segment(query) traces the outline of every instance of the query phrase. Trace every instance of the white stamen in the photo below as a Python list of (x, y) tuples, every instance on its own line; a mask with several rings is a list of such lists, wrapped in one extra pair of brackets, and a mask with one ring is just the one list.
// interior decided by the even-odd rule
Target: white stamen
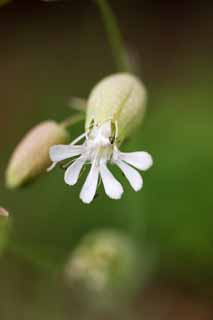
[(46, 170), (48, 172), (49, 172), (54, 169), (57, 164), (57, 162), (53, 162)]
[(87, 133), (86, 132), (82, 134), (70, 143), (70, 145), (74, 145), (78, 142), (82, 140), (82, 139), (86, 137)]

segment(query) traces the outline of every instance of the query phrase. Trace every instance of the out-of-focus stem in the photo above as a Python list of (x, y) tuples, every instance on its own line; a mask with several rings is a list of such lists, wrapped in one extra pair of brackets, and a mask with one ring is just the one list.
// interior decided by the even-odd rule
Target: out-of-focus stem
[(112, 50), (112, 53), (116, 63), (118, 71), (127, 71), (131, 72), (131, 66), (128, 60), (128, 53), (124, 45), (122, 37), (120, 30), (118, 26), (117, 20), (107, 0), (95, 0), (96, 3), (100, 11), (104, 24), (108, 37), (109, 42)]
[(64, 120), (61, 124), (64, 128), (70, 127), (71, 126), (79, 122), (84, 120), (85, 118), (85, 114), (83, 113), (79, 113), (75, 115), (73, 115)]

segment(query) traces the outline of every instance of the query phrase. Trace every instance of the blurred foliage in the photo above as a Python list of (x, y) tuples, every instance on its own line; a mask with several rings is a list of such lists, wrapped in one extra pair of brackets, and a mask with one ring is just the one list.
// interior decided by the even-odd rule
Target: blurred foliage
[[(63, 170), (58, 168), (27, 188), (13, 193), (3, 190), (4, 201), (10, 202), (11, 210), (17, 213), (14, 217), (14, 225), (11, 244), (12, 248), (22, 254), (31, 257), (38, 264), (55, 269), (63, 264), (72, 249), (86, 232), (99, 228), (112, 227), (124, 230), (135, 237), (143, 250), (150, 252), (150, 258), (153, 262), (155, 268), (163, 274), (169, 273), (193, 279), (200, 279), (204, 276), (210, 276), (213, 265), (213, 236), (211, 231), (212, 219), (211, 210), (213, 203), (211, 192), (211, 183), (213, 172), (213, 156), (212, 147), (213, 130), (212, 126), (213, 112), (209, 104), (212, 94), (208, 87), (192, 88), (187, 89), (182, 87), (178, 89), (166, 88), (151, 94), (147, 116), (141, 129), (123, 148), (127, 150), (147, 150), (153, 155), (155, 163), (150, 172), (144, 173), (144, 189), (138, 193), (134, 193), (126, 182), (125, 187), (125, 192), (121, 201), (112, 201), (105, 196), (102, 186), (98, 191), (99, 195), (91, 205), (83, 205), (79, 199), (79, 193), (84, 177), (77, 186), (71, 188), (63, 183)], [(120, 176), (120, 180), (125, 181), (124, 177)]]
[[(99, 195), (91, 205), (84, 205), (78, 197), (86, 172), (75, 187), (66, 186), (63, 179), (64, 170), (57, 168), (23, 189), (10, 192), (4, 186), (4, 175), (7, 162), (16, 144), (29, 128), (43, 120), (50, 119), (60, 121), (66, 118), (70, 112), (66, 105), (71, 95), (86, 98), (93, 85), (102, 77), (114, 71), (109, 50), (89, 5), (82, 1), (82, 11), (67, 10), (64, 3), (50, 9), (42, 2), (38, 10), (23, 1), (20, 10), (10, 10), (10, 5), (0, 10), (2, 26), (1, 33), (1, 132), (0, 193), (1, 201), (11, 211), (13, 226), (8, 245), (0, 264), (0, 299), (1, 319), (71, 319), (82, 313), (82, 319), (89, 319), (89, 306), (82, 308), (75, 290), (67, 289), (60, 274), (71, 254), (86, 233), (105, 228), (122, 231), (135, 240), (145, 264), (160, 278), (182, 279), (182, 283), (212, 286), (213, 251), (212, 214), (213, 202), (212, 191), (213, 169), (213, 121), (212, 60), (207, 58), (212, 54), (209, 40), (212, 34), (210, 20), (199, 7), (197, 19), (194, 9), (184, 11), (184, 21), (182, 7), (174, 20), (173, 7), (166, 11), (166, 3), (162, 6), (147, 1), (148, 13), (134, 5), (135, 10), (129, 10), (129, 0), (125, 10), (116, 0), (117, 11), (121, 17), (127, 41), (138, 50), (138, 55), (143, 58), (143, 79), (148, 88), (149, 98), (147, 113), (142, 128), (122, 146), (123, 151), (146, 150), (152, 154), (155, 162), (153, 168), (144, 174), (144, 186), (142, 192), (134, 193), (118, 169), (113, 168), (126, 189), (122, 200), (114, 201), (106, 198), (102, 185), (98, 191)], [(74, 127), (70, 132), (72, 140), (84, 130), (82, 124)], [(18, 1), (12, 1), (11, 8), (18, 9)], [(140, 282), (141, 287), (147, 284), (145, 280)], [(99, 314), (98, 319), (105, 317)]]
[(155, 114), (150, 114), (141, 137), (137, 139), (135, 145), (139, 145), (140, 139), (145, 139), (145, 147), (154, 155), (155, 165), (151, 173), (147, 173), (143, 192), (137, 202), (132, 200), (132, 213), (135, 224), (135, 230), (140, 240), (144, 241), (151, 249), (156, 256), (158, 269), (162, 274), (185, 278), (185, 281), (192, 281), (199, 282), (205, 280), (212, 281), (213, 254), (212, 250), (213, 242), (211, 227), (213, 222), (211, 212), (213, 207), (212, 188), (211, 183), (213, 172), (213, 151), (212, 147), (213, 135), (213, 116), (211, 90), (207, 85), (203, 87), (199, 85), (199, 87), (189, 88), (184, 88), (180, 91), (175, 91), (171, 88), (153, 102), (161, 107)]
[[(122, 148), (126, 150), (147, 150), (153, 155), (155, 163), (152, 169), (144, 174), (144, 188), (140, 193), (134, 193), (126, 181), (124, 197), (119, 202), (107, 199), (101, 186), (99, 195), (91, 205), (83, 205), (78, 196), (84, 177), (76, 187), (71, 188), (65, 185), (63, 179), (63, 171), (59, 168), (43, 177), (35, 183), (21, 190), (11, 193), (4, 189), (1, 195), (5, 203), (10, 203), (10, 211), (14, 212), (12, 236), (10, 243), (10, 251), (32, 263), (36, 269), (30, 272), (32, 266), (25, 271), (26, 266), (19, 266), (19, 271), (14, 272), (11, 268), (15, 258), (6, 263), (6, 274), (11, 273), (13, 283), (5, 279), (4, 284), (9, 288), (5, 299), (15, 292), (18, 298), (18, 308), (21, 320), (23, 307), (27, 315), (45, 315), (47, 319), (59, 316), (66, 320), (71, 315), (75, 317), (82, 313), (82, 319), (87, 313), (87, 317), (96, 318), (84, 304), (83, 310), (77, 292), (62, 290), (60, 279), (55, 278), (55, 271), (62, 271), (72, 249), (76, 247), (86, 232), (106, 227), (124, 231), (136, 240), (141, 253), (141, 258), (161, 277), (179, 278), (188, 283), (196, 283), (204, 285), (206, 279), (209, 286), (212, 280), (213, 256), (212, 212), (213, 202), (212, 194), (213, 158), (212, 144), (213, 138), (213, 111), (210, 104), (213, 98), (210, 87), (198, 84), (191, 87), (165, 87), (150, 93), (149, 107), (144, 124), (138, 132)], [(20, 280), (26, 282), (25, 292), (32, 292), (32, 297), (27, 298), (30, 307), (26, 307), (26, 295), (19, 297)], [(43, 276), (37, 274), (39, 269), (51, 271), (51, 273), (44, 272)], [(56, 299), (58, 308), (51, 308)], [(120, 174), (120, 180), (124, 181), (124, 177)], [(15, 261), (14, 267), (21, 264)], [(80, 132), (81, 128), (76, 127), (76, 131)], [(55, 101), (51, 101), (52, 108)]]
[(0, 0), (0, 7), (12, 1), (13, 0)]
[[(0, 215), (0, 257), (4, 250), (7, 246), (9, 237), (10, 226), (10, 222), (8, 217)], [(1, 211), (1, 207), (0, 209)]]

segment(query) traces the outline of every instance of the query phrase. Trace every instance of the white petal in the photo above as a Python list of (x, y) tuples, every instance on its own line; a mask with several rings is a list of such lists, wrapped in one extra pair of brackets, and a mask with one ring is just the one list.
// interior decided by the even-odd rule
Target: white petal
[(145, 152), (134, 152), (126, 153), (120, 152), (119, 155), (120, 155), (120, 159), (126, 162), (140, 170), (144, 170), (143, 171), (147, 170), (152, 166), (153, 162), (152, 156), (149, 153)]
[(106, 194), (111, 198), (114, 199), (120, 199), (122, 195), (123, 191), (123, 188), (121, 184), (119, 183), (108, 169), (106, 165), (105, 164), (101, 164), (100, 171), (101, 176)]
[(77, 183), (80, 173), (81, 170), (86, 160), (86, 158), (84, 157), (80, 157), (71, 164), (67, 169), (65, 173), (64, 179), (67, 184), (69, 185), (73, 185)]
[(93, 163), (89, 173), (84, 184), (82, 189), (80, 195), (81, 200), (85, 203), (90, 203), (93, 199), (95, 195), (97, 187), (99, 174), (99, 169), (95, 163)]
[(142, 178), (138, 172), (133, 168), (124, 162), (119, 160), (116, 163), (116, 164), (122, 171), (128, 180), (130, 184), (135, 191), (139, 191), (142, 187), (143, 186), (143, 182)]
[(58, 162), (74, 156), (76, 156), (82, 153), (83, 149), (83, 147), (81, 146), (63, 145), (55, 145), (51, 147), (50, 148), (49, 153), (50, 159), (54, 162)]

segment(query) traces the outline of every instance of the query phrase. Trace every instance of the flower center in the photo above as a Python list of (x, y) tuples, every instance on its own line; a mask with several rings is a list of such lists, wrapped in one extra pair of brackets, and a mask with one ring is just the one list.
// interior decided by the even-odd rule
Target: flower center
[(91, 162), (95, 161), (96, 159), (96, 164), (100, 164), (101, 160), (102, 161), (106, 162), (110, 160), (112, 156), (114, 148), (114, 139), (112, 139), (112, 136), (111, 121), (108, 121), (99, 126), (95, 125), (92, 129), (87, 137), (86, 144), (86, 148), (88, 153), (88, 157)]

